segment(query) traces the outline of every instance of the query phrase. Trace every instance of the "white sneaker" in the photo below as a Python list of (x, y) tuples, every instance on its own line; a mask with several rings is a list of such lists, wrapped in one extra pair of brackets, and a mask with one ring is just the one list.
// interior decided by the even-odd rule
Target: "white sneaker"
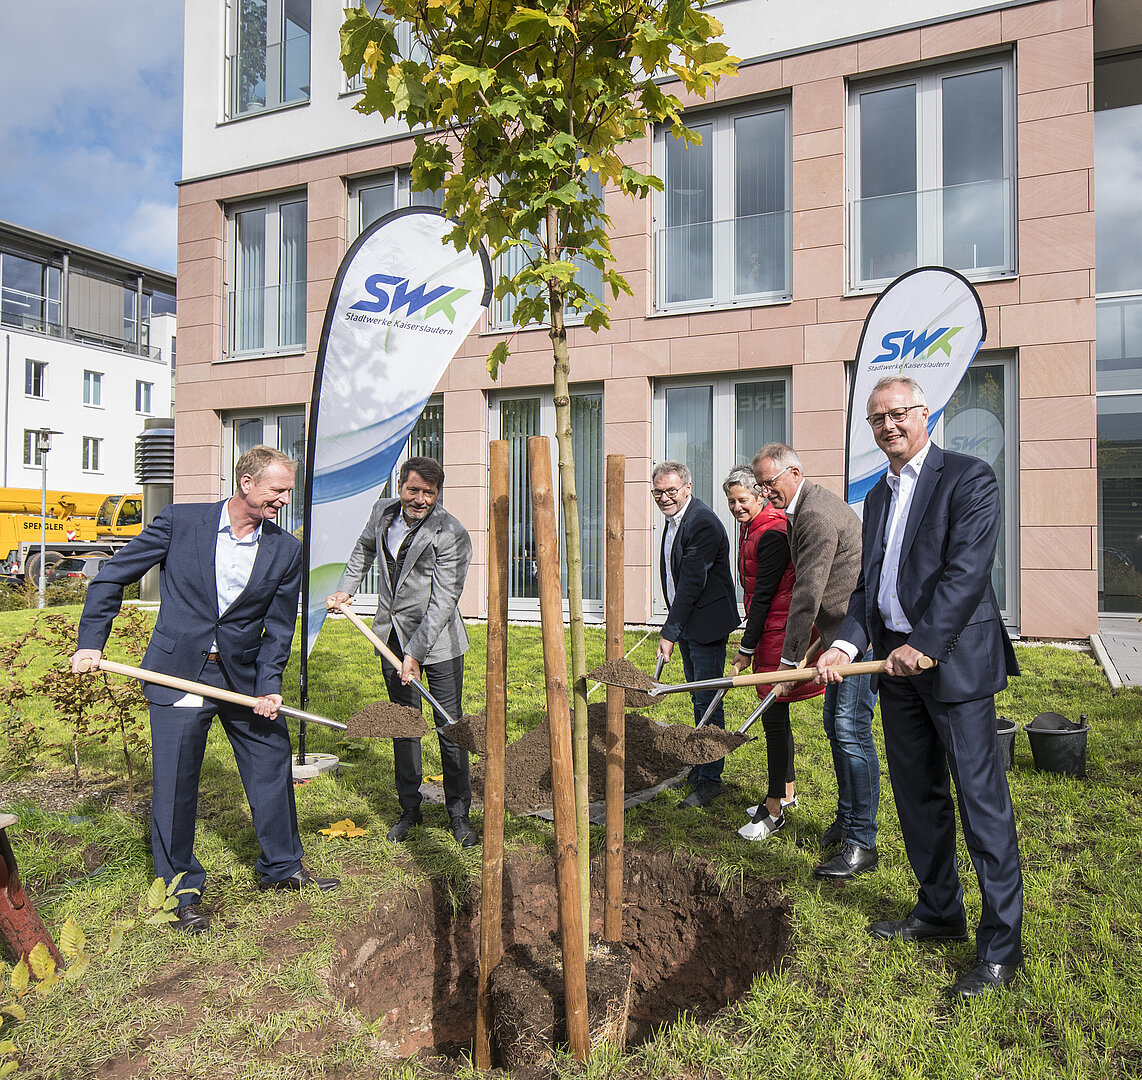
[(738, 830), (738, 834), (743, 838), (750, 841), (759, 841), (769, 838), (785, 826), (785, 820), (783, 814), (775, 819), (767, 814), (759, 821), (755, 822), (751, 820)]
[[(798, 805), (797, 795), (794, 795), (792, 799), (788, 800), (782, 799), (781, 804), (782, 812), (787, 809), (797, 809)], [(761, 804), (758, 804), (747, 808), (747, 815), (752, 818), (757, 814)]]

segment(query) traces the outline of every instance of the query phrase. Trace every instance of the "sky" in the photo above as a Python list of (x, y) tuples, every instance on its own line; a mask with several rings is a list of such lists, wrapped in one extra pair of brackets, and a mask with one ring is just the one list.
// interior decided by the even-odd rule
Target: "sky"
[(183, 0), (0, 0), (0, 159), (0, 219), (168, 272), (176, 270), (176, 184), (181, 168)]

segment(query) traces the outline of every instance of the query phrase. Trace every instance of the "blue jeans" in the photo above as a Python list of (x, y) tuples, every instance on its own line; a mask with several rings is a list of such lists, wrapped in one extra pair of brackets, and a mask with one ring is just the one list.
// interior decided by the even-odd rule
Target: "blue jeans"
[[(687, 682), (724, 677), (728, 637), (710, 644), (702, 644), (689, 640), (683, 634), (677, 642), (682, 658), (684, 675)], [(696, 785), (704, 782), (721, 785), (724, 762), (724, 758), (697, 766), (690, 771), (690, 781)], [(695, 725), (699, 721), (715, 695), (715, 690), (691, 692)], [(708, 721), (707, 726), (725, 727), (723, 706), (720, 702)]]
[(879, 801), (880, 765), (872, 734), (872, 721), (876, 695), (871, 688), (871, 675), (847, 676), (842, 682), (829, 684), (824, 697), (823, 710), (824, 731), (829, 739), (838, 786), (838, 804), (837, 819), (845, 830), (846, 839), (865, 849), (876, 848), (876, 819)]

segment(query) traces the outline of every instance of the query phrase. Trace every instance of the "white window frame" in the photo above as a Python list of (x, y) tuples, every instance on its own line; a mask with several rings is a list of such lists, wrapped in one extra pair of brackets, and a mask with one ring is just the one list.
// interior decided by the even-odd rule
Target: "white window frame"
[[(308, 206), (307, 191), (303, 190), (286, 193), (276, 197), (228, 206), (226, 213), (227, 256), (226, 261), (226, 350), (221, 360), (226, 361), (273, 355), (291, 355), (305, 353), (307, 328), (303, 326), (301, 342), (280, 342), (281, 315), (286, 287), (296, 287), (301, 293), (294, 301), (306, 304), (307, 272), (291, 285), (282, 283), (282, 209), (287, 206), (301, 205), (305, 207), (306, 235), (301, 247), (307, 263), (308, 251)], [(240, 272), (237, 263), (239, 256), (238, 219), (241, 214), (259, 211), (265, 212), (265, 232), (263, 278), (265, 285), (248, 287), (246, 293), (261, 287), (264, 291), (262, 306), (262, 345), (239, 348), (235, 342), (240, 300), (237, 284)]]
[(849, 81), (847, 139), (849, 267), (850, 292), (879, 291), (909, 266), (883, 277), (861, 277), (862, 247), (860, 232), (861, 182), (861, 94), (912, 85), (917, 87), (916, 147), (917, 167), (916, 191), (917, 245), (915, 265), (944, 265), (943, 206), (942, 79), (996, 69), (1002, 71), (1003, 117), (1003, 183), (1005, 187), (1005, 265), (957, 268), (970, 280), (989, 280), (1013, 277), (1017, 273), (1016, 140), (1016, 96), (1013, 58), (1010, 52), (898, 72), (894, 75)]
[(312, 52), (313, 2), (310, 0), (309, 32), (304, 36), (307, 40), (307, 65), (310, 82), (297, 98), (286, 98), (283, 86), (283, 53), (289, 40), (286, 27), (286, 0), (266, 0), (267, 18), (263, 83), (265, 98), (265, 104), (254, 103), (242, 110), (240, 106), (237, 83), (239, 70), (239, 19), (242, 0), (226, 0), (227, 15), (226, 30), (224, 105), (224, 120), (229, 121), (262, 114), (266, 112), (308, 103), (311, 97), (312, 77)]
[(393, 191), (393, 202), (385, 212), (409, 206), (442, 207), (443, 191), (417, 192), (411, 189), (411, 171), (404, 166), (356, 178), (348, 184), (348, 214), (347, 223), (350, 242), (361, 234), (364, 228), (361, 213), (361, 195), (363, 191), (390, 185)]
[(278, 524), (288, 530), (290, 521), (296, 519), (298, 525), (304, 509), (304, 496), (305, 456), (308, 452), (307, 440), (308, 430), (305, 404), (296, 404), (258, 410), (235, 410), (222, 415), (222, 469), (219, 481), (219, 492), (222, 497), (228, 497), (234, 493), (234, 467), (239, 456), (235, 435), (235, 425), (248, 420), (261, 420), (263, 427), (260, 442), (292, 454), (292, 448), (283, 447), (281, 425), (283, 419), (300, 420), (303, 441), (302, 458), (299, 462), (294, 491), (286, 511), (279, 513)]
[[(667, 459), (667, 433), (666, 392), (672, 389), (712, 387), (712, 428), (716, 440), (712, 449), (713, 491), (711, 507), (725, 526), (730, 540), (731, 571), (737, 583), (737, 540), (739, 525), (730, 513), (721, 486), (733, 467), (739, 464), (748, 465), (759, 447), (753, 447), (741, 462), (736, 459), (736, 392), (738, 385), (766, 381), (780, 381), (784, 383), (785, 410), (784, 423), (787, 441), (792, 428), (793, 377), (788, 367), (703, 376), (656, 380), (653, 389), (652, 409), (653, 457), (651, 468)], [(654, 504), (650, 494), (651, 478), (648, 470), (646, 489), (647, 511), (651, 525), (652, 618), (662, 621), (669, 609), (661, 592), (659, 558), (666, 520)]]
[(39, 449), (39, 431), (35, 429), (24, 429), (23, 462), (24, 466), (38, 469), (42, 468), (43, 456), (43, 451)]
[(137, 414), (149, 416), (154, 412), (152, 408), (154, 384), (146, 381), (137, 379), (135, 385), (135, 410)]
[[(500, 439), (502, 427), (501, 406), (507, 400), (540, 398), (539, 434), (548, 437), (553, 481), (556, 485), (555, 496), (559, 550), (564, 548), (564, 526), (562, 520), (562, 505), (558, 489), (558, 446), (555, 438), (556, 426), (555, 406), (550, 388), (538, 387), (527, 387), (490, 395), (488, 402), (488, 439)], [(509, 597), (509, 617), (529, 621), (538, 621), (540, 614), (538, 598)], [(585, 622), (593, 624), (603, 622), (605, 618), (605, 596), (595, 599), (583, 598), (583, 613)], [(572, 395), (598, 394), (603, 398), (603, 429), (605, 433), (606, 400), (604, 386), (596, 383), (571, 386)], [(567, 600), (563, 599), (563, 615), (568, 613)], [(601, 500), (605, 507), (605, 491)], [(603, 541), (605, 546), (605, 522)]]
[[(37, 400), (42, 400), (48, 398), (47, 387), (48, 362), (38, 360), (28, 357), (25, 361), (25, 397)], [(36, 392), (37, 384), (39, 392)]]
[(101, 466), (102, 438), (93, 436), (83, 436), (81, 447), (81, 467), (83, 472), (97, 473), (102, 472)]
[[(661, 268), (666, 255), (667, 195), (665, 191), (656, 192), (652, 200), (652, 228), (654, 272), (653, 313), (660, 313), (727, 308), (789, 302), (792, 298), (792, 106), (789, 98), (782, 98), (739, 103), (731, 107), (688, 113), (684, 119), (689, 127), (712, 124), (711, 135), (714, 141), (712, 233), (713, 273), (712, 297), (670, 301), (667, 295), (668, 276)], [(785, 120), (784, 159), (785, 220), (784, 237), (784, 288), (747, 293), (736, 293), (734, 255), (735, 201), (735, 150), (734, 125), (737, 120), (751, 116), (781, 112)], [(667, 146), (672, 137), (668, 128), (661, 125), (655, 128), (652, 152), (652, 173), (665, 180), (667, 176)]]
[(102, 408), (102, 379), (104, 373), (89, 369), (85, 369), (83, 373), (83, 405), (91, 408)]

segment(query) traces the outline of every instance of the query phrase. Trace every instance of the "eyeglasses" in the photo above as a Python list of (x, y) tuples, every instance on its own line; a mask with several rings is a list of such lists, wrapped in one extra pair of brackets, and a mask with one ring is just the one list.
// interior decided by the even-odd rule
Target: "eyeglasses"
[(906, 419), (910, 411), (914, 409), (925, 408), (925, 404), (916, 404), (873, 414), (866, 417), (868, 423), (875, 429), (880, 429), (885, 425), (886, 419), (891, 419), (894, 424), (900, 424)]
[(667, 498), (671, 500), (676, 499), (685, 487), (690, 485), (683, 485), (683, 488), (674, 488), (658, 489), (652, 487), (651, 492), (653, 498), (657, 501)]
[(769, 479), (758, 481), (759, 488), (768, 489), (772, 490), (775, 483), (782, 475), (795, 466), (790, 465), (786, 467)]

